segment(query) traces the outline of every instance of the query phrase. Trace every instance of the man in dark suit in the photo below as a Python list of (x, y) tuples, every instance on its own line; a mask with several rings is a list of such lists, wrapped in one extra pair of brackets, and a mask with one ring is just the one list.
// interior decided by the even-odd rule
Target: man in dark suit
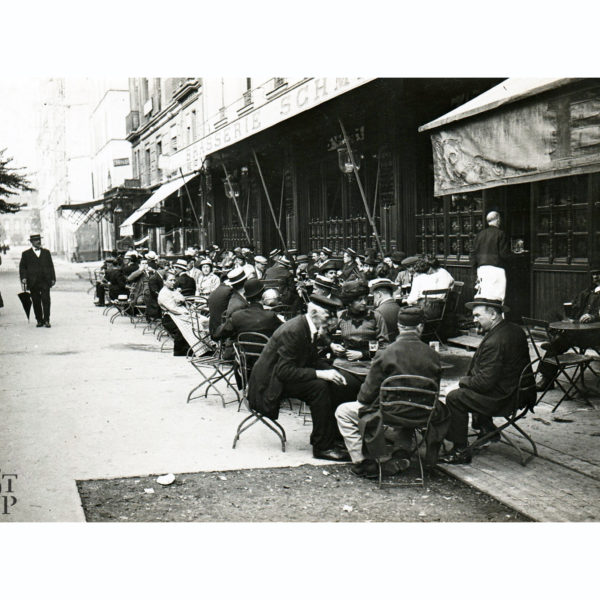
[(271, 419), (277, 419), (282, 397), (292, 397), (305, 401), (310, 408), (313, 425), (310, 441), (313, 447), (313, 457), (344, 462), (349, 456), (343, 448), (341, 436), (337, 427), (334, 414), (336, 408), (340, 403), (354, 399), (358, 389), (349, 389), (343, 376), (324, 361), (318, 359), (316, 341), (319, 331), (326, 327), (333, 327), (337, 321), (336, 311), (343, 307), (340, 300), (311, 295), (307, 308), (307, 313), (291, 319), (277, 329), (263, 350), (251, 373), (248, 392), (249, 405), (253, 409)]
[(270, 280), (279, 280), (279, 288), (281, 297), (284, 304), (290, 305), (294, 302), (296, 297), (294, 283), (293, 274), (291, 270), (291, 262), (285, 255), (277, 255), (275, 258), (275, 264), (267, 269), (265, 275), (265, 279)]
[(248, 307), (248, 303), (245, 298), (243, 293), (244, 285), (247, 280), (247, 276), (243, 268), (244, 267), (236, 267), (229, 272), (228, 277), (228, 284), (232, 287), (232, 292), (229, 298), (228, 304), (224, 314), (225, 318), (228, 318), (237, 311)]
[[(397, 326), (399, 333), (394, 342), (376, 354), (366, 379), (360, 389), (356, 401), (342, 404), (336, 409), (336, 419), (353, 463), (351, 470), (355, 475), (372, 478), (378, 476), (378, 469), (373, 456), (366, 457), (363, 453), (364, 438), (361, 432), (361, 427), (365, 428), (365, 421), (370, 415), (379, 418), (377, 430), (382, 431), (379, 413), (379, 394), (382, 383), (387, 378), (394, 375), (417, 375), (432, 379), (439, 386), (441, 374), (441, 367), (439, 355), (419, 338), (423, 330), (424, 314), (420, 306), (402, 308), (397, 315)], [(385, 474), (394, 474), (408, 467), (410, 463), (406, 456), (411, 447), (412, 430), (400, 432), (400, 438), (396, 440), (398, 448), (392, 459), (386, 463)], [(444, 436), (445, 431), (438, 436), (438, 449)]]
[(194, 296), (196, 289), (196, 281), (187, 273), (188, 263), (185, 259), (177, 259), (173, 267), (173, 269), (176, 275), (176, 288), (180, 288), (182, 296)]
[(148, 284), (144, 294), (144, 301), (146, 308), (146, 317), (148, 321), (161, 318), (161, 310), (158, 304), (158, 295), (164, 284), (164, 276), (165, 272), (163, 268), (159, 268), (159, 265), (153, 261), (149, 261), (149, 266), (155, 271), (148, 277)]
[(505, 268), (509, 259), (512, 257), (506, 234), (500, 229), (501, 221), (499, 213), (491, 210), (486, 217), (488, 227), (479, 232), (474, 239), (471, 255), (471, 264), (477, 269), (478, 289), (476, 296), (496, 300), (504, 301), (506, 292), (506, 277)]
[[(521, 373), (530, 361), (529, 350), (526, 336), (521, 327), (504, 319), (501, 314), (509, 310), (502, 302), (478, 297), (472, 302), (466, 303), (466, 307), (473, 310), (473, 319), (485, 334), (471, 361), (467, 375), (460, 379), (458, 388), (448, 393), (446, 400), (451, 416), (451, 422), (447, 437), (453, 444), (452, 450), (442, 461), (449, 464), (462, 464), (471, 462), (471, 456), (463, 450), (467, 447), (468, 425), (468, 414), (473, 412), (473, 428), (481, 430), (480, 436), (494, 431), (493, 416), (508, 415), (514, 407), (515, 394)], [(532, 397), (520, 398), (524, 405), (533, 399)], [(531, 389), (531, 394), (535, 395), (535, 390)]]
[(208, 297), (207, 301), (209, 312), (209, 333), (212, 337), (223, 322), (223, 316), (228, 306), (230, 298), (233, 292), (233, 288), (229, 284), (228, 279), (225, 279), (219, 286), (212, 291)]
[(37, 327), (51, 327), (50, 322), (50, 288), (55, 285), (56, 277), (52, 259), (50, 252), (42, 247), (41, 234), (31, 234), (30, 239), (32, 247), (22, 253), (19, 269), (21, 283), (29, 288), (35, 315), (37, 322)]
[(388, 334), (388, 342), (393, 343), (398, 333), (398, 314), (400, 307), (393, 297), (393, 292), (396, 286), (390, 279), (384, 278), (379, 278), (369, 281), (369, 287), (372, 294), (375, 308), (375, 312), (381, 315), (386, 323)]

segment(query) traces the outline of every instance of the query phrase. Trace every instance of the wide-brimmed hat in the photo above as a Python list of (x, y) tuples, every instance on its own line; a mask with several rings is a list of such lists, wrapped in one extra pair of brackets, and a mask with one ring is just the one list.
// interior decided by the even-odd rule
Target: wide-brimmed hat
[(343, 302), (350, 302), (358, 298), (368, 295), (369, 290), (367, 284), (362, 280), (358, 279), (349, 281), (343, 283), (341, 290), (340, 296)]
[(258, 255), (254, 257), (254, 262), (257, 263), (265, 265), (268, 264), (268, 259), (265, 257), (261, 255)]
[(335, 262), (332, 260), (326, 260), (319, 268), (319, 272), (321, 273), (325, 273), (326, 271), (333, 270), (337, 270), (337, 266)]
[(338, 287), (334, 281), (330, 278), (324, 276), (318, 273), (314, 279), (314, 283), (319, 286), (326, 289), (333, 291), (338, 289)]
[(326, 309), (332, 312), (336, 312), (343, 308), (343, 304), (338, 298), (334, 297), (330, 297), (322, 296), (318, 294), (311, 294), (309, 297), (309, 301), (316, 305)]
[(377, 278), (369, 281), (369, 287), (372, 292), (378, 289), (383, 288), (389, 289), (392, 291), (397, 288), (396, 284), (387, 278)]
[(264, 291), (264, 286), (263, 282), (253, 277), (245, 282), (244, 287), (244, 294), (247, 299), (252, 299), (256, 297), (261, 295)]
[(419, 256), (413, 255), (415, 256), (410, 256), (405, 258), (401, 261), (401, 265), (407, 267), (413, 266), (420, 260)]
[(401, 307), (398, 312), (397, 319), (399, 325), (410, 326), (416, 326), (425, 321), (425, 315), (422, 307), (418, 306), (407, 306), (405, 307)]
[(173, 265), (173, 269), (177, 270), (178, 269), (187, 270), (188, 264), (188, 262), (184, 259), (177, 259), (175, 263)]
[(465, 307), (469, 310), (473, 310), (477, 306), (486, 306), (494, 308), (504, 313), (508, 313), (510, 310), (509, 306), (504, 305), (502, 301), (494, 299), (489, 299), (481, 297), (479, 298), (475, 297), (473, 301), (465, 303)]
[(237, 267), (229, 271), (227, 275), (228, 280), (231, 285), (236, 285), (241, 283), (245, 281), (247, 277), (245, 270), (241, 267)]

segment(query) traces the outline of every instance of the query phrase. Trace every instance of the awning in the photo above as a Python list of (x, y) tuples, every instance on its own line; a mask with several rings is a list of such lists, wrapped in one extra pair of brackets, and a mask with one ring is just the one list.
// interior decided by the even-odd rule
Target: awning
[(421, 127), (419, 131), (431, 130), (434, 171), (434, 195), (438, 196), (479, 190), (494, 187), (600, 171), (600, 80), (571, 79), (511, 80), (504, 82), (442, 117)]
[(183, 177), (179, 176), (172, 180), (164, 184), (160, 187), (135, 211), (120, 225), (120, 232), (121, 236), (129, 236), (133, 235), (133, 224), (173, 193), (179, 189), (193, 178), (196, 174), (190, 174)]
[(91, 201), (67, 204), (60, 205), (57, 209), (61, 216), (67, 220), (73, 225), (78, 228), (87, 222), (91, 219), (98, 221), (102, 218), (105, 212), (105, 199), (97, 199)]

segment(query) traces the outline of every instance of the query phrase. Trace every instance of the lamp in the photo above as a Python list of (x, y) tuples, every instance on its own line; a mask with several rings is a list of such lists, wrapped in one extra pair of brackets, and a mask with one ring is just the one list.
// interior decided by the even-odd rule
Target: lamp
[[(350, 175), (354, 170), (350, 154), (345, 146), (344, 146), (337, 149), (338, 155), (338, 165), (341, 172), (345, 174)], [(352, 148), (352, 153), (357, 171), (360, 169), (361, 159), (362, 158), (359, 152)]]
[(226, 177), (228, 178), (223, 179), (225, 194), (228, 199), (232, 199), (240, 197), (240, 192), (239, 183), (231, 181), (231, 177)]
[(121, 206), (119, 205), (118, 205), (114, 208), (113, 213), (118, 214), (124, 213), (123, 212), (123, 210)]

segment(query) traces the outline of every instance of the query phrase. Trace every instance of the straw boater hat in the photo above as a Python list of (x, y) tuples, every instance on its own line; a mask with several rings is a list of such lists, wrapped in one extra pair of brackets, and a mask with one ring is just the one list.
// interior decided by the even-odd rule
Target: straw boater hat
[(504, 313), (511, 311), (509, 307), (503, 304), (501, 300), (482, 298), (484, 297), (475, 297), (472, 302), (465, 303), (465, 307), (470, 310), (472, 310), (477, 306), (486, 306), (494, 308)]
[(303, 255), (298, 255), (296, 258), (296, 262), (299, 264), (303, 263), (307, 263), (309, 262), (309, 258), (308, 255), (302, 254)]
[(269, 258), (273, 259), (280, 254), (281, 251), (278, 249), (272, 249), (269, 254)]
[(330, 260), (326, 260), (319, 268), (319, 272), (321, 273), (325, 273), (326, 271), (333, 270), (337, 270), (337, 267), (334, 261)]
[(350, 257), (354, 258), (358, 255), (357, 254), (355, 250), (349, 247), (344, 250), (345, 254), (346, 252)]
[(266, 265), (268, 264), (268, 260), (266, 257), (259, 255), (258, 255), (254, 257), (254, 262), (257, 263), (264, 265)]
[(277, 256), (276, 260), (282, 265), (285, 267), (290, 267), (291, 265), (291, 263), (289, 259), (283, 255), (279, 255), (281, 256)]
[(407, 267), (414, 266), (420, 259), (420, 257), (415, 255), (415, 256), (406, 257), (401, 261), (401, 265)]
[(199, 265), (200, 267), (204, 265), (210, 265), (212, 268), (213, 266), (213, 261), (209, 258), (207, 257), (200, 261)]
[(229, 272), (227, 276), (228, 280), (231, 285), (236, 285), (241, 283), (245, 281), (247, 277), (246, 273), (242, 267), (238, 267), (233, 269)]
[(177, 259), (173, 266), (173, 269), (178, 270), (187, 270), (188, 264), (186, 260), (184, 259)]
[(391, 291), (395, 290), (398, 287), (390, 279), (386, 278), (377, 278), (369, 281), (369, 287), (371, 292), (375, 291), (376, 289), (385, 288)]
[(41, 240), (41, 234), (37, 233), (33, 233), (35, 234), (31, 234), (29, 238), (31, 240), (29, 241)]
[(146, 253), (145, 258), (148, 260), (155, 260), (159, 257), (158, 256), (154, 251), (150, 250)]
[(325, 246), (323, 246), (320, 251), (330, 257), (333, 253), (333, 250)]

